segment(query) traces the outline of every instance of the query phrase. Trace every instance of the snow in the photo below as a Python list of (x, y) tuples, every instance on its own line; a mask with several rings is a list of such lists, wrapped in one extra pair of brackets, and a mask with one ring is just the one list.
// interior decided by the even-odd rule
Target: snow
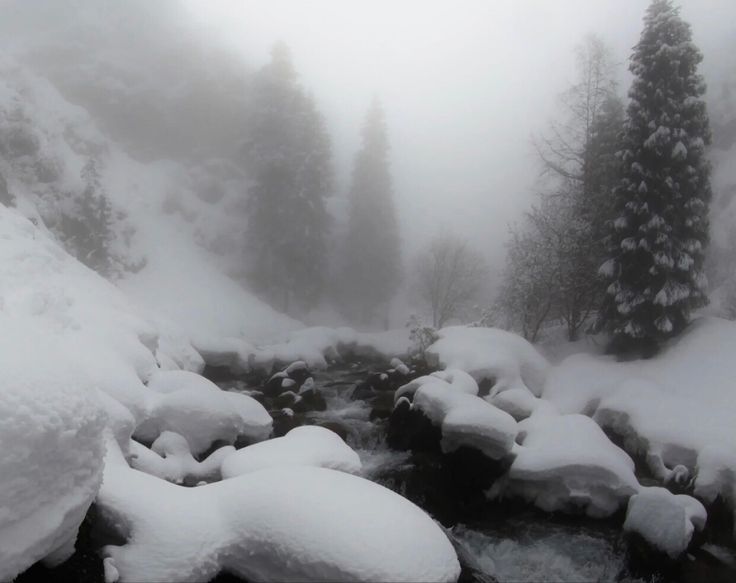
[(502, 459), (509, 455), (513, 446), (517, 431), (516, 421), (511, 416), (478, 397), (458, 390), (452, 385), (438, 378), (421, 385), (414, 394), (412, 408), (421, 411), (435, 425), (441, 428), (442, 437), (441, 442), (442, 451), (448, 453), (464, 446), (475, 448), (494, 460)]
[(197, 581), (212, 579), (221, 569), (248, 580), (355, 581), (455, 581), (461, 572), (453, 547), (441, 529), (423, 511), (395, 493), (361, 478), (329, 469), (300, 466), (287, 466), (264, 469), (216, 483), (193, 488), (180, 487), (129, 468), (116, 445), (112, 443), (97, 504), (104, 516), (128, 536), (126, 544), (105, 546), (106, 572), (122, 581), (156, 580)]
[(541, 393), (549, 365), (545, 358), (528, 342), (515, 334), (503, 330), (492, 328), (454, 326), (445, 328), (439, 331), (439, 339), (427, 349), (428, 357), (433, 358), (441, 367), (462, 369), (470, 374), (479, 382), (485, 379), (493, 381), (497, 391), (515, 387), (526, 387), (537, 396)]
[(171, 431), (184, 437), (188, 443), (192, 453), (196, 455), (206, 451), (214, 442), (234, 443), (238, 437), (243, 436), (256, 441), (265, 439), (270, 435), (272, 423), (271, 417), (262, 405), (247, 395), (226, 392), (197, 374), (186, 371), (159, 371), (152, 378), (149, 384), (150, 391), (146, 415), (135, 431), (136, 438), (150, 442), (154, 441), (163, 431)]
[(326, 428), (315, 426), (303, 426), (292, 429), (284, 436), (248, 446), (225, 457), (222, 462), (222, 478), (230, 478), (265, 468), (286, 465), (303, 465), (327, 468), (357, 474), (361, 469), (361, 462), (359, 456), (338, 435)]
[(72, 555), (78, 528), (95, 496), (102, 477), (104, 448), (103, 433), (107, 415), (90, 378), (79, 373), (79, 362), (59, 331), (51, 332), (28, 321), (19, 321), (0, 311), (0, 439), (4, 451), (0, 459), (0, 580), (9, 581), (40, 559), (53, 566)]
[(707, 518), (707, 514), (702, 504), (692, 497), (684, 495), (675, 495), (660, 487), (644, 488), (629, 501), (624, 527), (625, 531), (635, 533), (641, 536), (651, 545), (674, 560), (686, 551), (694, 533), (703, 529)]
[(224, 446), (216, 450), (200, 463), (192, 455), (187, 441), (183, 436), (165, 430), (154, 442), (150, 449), (135, 441), (130, 441), (130, 463), (133, 468), (171, 482), (194, 484), (204, 481), (215, 481), (221, 478), (220, 468), (223, 460), (237, 450), (232, 446)]
[(519, 445), (514, 448), (515, 459), (503, 480), (495, 484), (489, 493), (490, 497), (521, 497), (547, 512), (580, 512), (595, 518), (610, 516), (626, 504), (630, 496), (638, 491), (639, 485), (634, 474), (634, 463), (626, 453), (611, 443), (595, 422), (582, 415), (559, 415), (552, 409), (539, 411), (528, 419), (519, 423)]
[(548, 399), (563, 413), (581, 412), (593, 415), (599, 423), (622, 434), (632, 452), (646, 453), (651, 469), (663, 479), (669, 479), (672, 469), (679, 465), (685, 466), (691, 475), (695, 474), (698, 455), (709, 447), (736, 442), (736, 403), (733, 380), (736, 376), (736, 361), (733, 357), (733, 348), (736, 344), (736, 323), (716, 318), (700, 318), (691, 324), (679, 339), (667, 346), (660, 355), (648, 360), (619, 363), (610, 358), (579, 355), (571, 356), (552, 370), (544, 389), (543, 398)]

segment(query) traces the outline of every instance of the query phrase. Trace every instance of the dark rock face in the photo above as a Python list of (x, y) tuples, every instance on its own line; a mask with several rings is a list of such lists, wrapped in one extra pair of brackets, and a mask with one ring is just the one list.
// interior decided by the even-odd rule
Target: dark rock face
[(414, 452), (440, 452), (441, 431), (439, 427), (434, 426), (428, 418), (420, 411), (411, 408), (410, 402), (406, 399), (400, 399), (389, 417), (389, 421), (387, 437), (387, 443), (391, 448), (399, 450), (410, 450)]

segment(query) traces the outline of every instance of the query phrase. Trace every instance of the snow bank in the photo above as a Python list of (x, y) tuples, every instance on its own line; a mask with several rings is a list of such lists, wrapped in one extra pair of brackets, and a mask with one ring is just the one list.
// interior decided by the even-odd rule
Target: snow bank
[(513, 333), (493, 328), (453, 326), (439, 330), (439, 340), (432, 344), (427, 351), (428, 357), (442, 367), (460, 369), (469, 373), (479, 382), (485, 379), (494, 383), (494, 392), (500, 392), (510, 388), (525, 387), (538, 397), (541, 393), (549, 366), (547, 360), (527, 341)]
[(609, 516), (625, 505), (631, 495), (638, 491), (639, 485), (634, 474), (634, 463), (626, 453), (611, 443), (595, 422), (583, 415), (559, 415), (552, 411), (541, 411), (519, 424), (519, 440), (522, 444), (514, 449), (516, 456), (506, 476), (494, 485), (490, 496), (515, 496), (525, 499), (547, 512), (581, 512), (596, 518)]
[(153, 442), (163, 431), (170, 431), (183, 436), (188, 443), (192, 453), (199, 454), (205, 451), (215, 442), (234, 443), (240, 435), (255, 441), (267, 438), (271, 432), (272, 420), (265, 408), (253, 398), (242, 394), (225, 392), (211, 382), (197, 374), (186, 371), (159, 371), (150, 379), (147, 414), (135, 431), (135, 436), (144, 441)]
[(545, 386), (543, 396), (563, 412), (583, 412), (594, 416), (598, 422), (622, 435), (630, 452), (645, 454), (653, 473), (663, 480), (676, 479), (683, 480), (696, 472), (698, 455), (708, 448), (736, 443), (736, 404), (734, 382), (736, 375), (736, 361), (733, 357), (733, 348), (736, 344), (736, 323), (716, 318), (701, 318), (693, 323), (678, 340), (669, 346), (658, 356), (650, 360), (618, 363), (610, 359), (579, 355), (568, 358), (552, 371)]
[(0, 311), (0, 443), (3, 451), (0, 457), (0, 580), (8, 581), (40, 559), (52, 565), (62, 562), (72, 554), (78, 528), (95, 496), (102, 476), (104, 448), (103, 433), (106, 415), (91, 379), (80, 373), (79, 363), (66, 344), (66, 337), (59, 332), (49, 332), (29, 321), (17, 322)]
[(414, 395), (412, 408), (420, 411), (435, 425), (441, 428), (442, 435), (441, 446), (443, 452), (448, 453), (454, 451), (463, 446), (475, 448), (494, 460), (503, 459), (511, 453), (517, 431), (516, 423), (512, 417), (478, 397), (459, 390), (452, 385), (437, 378), (418, 387)]
[(302, 426), (293, 429), (284, 436), (249, 446), (227, 456), (222, 462), (222, 478), (230, 478), (265, 468), (286, 465), (303, 465), (327, 468), (357, 474), (361, 469), (360, 457), (338, 435), (326, 428), (315, 426)]
[(420, 509), (393, 492), (361, 478), (329, 469), (298, 466), (265, 469), (194, 489), (178, 486), (128, 468), (114, 444), (97, 504), (104, 516), (128, 535), (126, 545), (104, 547), (109, 582), (116, 576), (122, 581), (198, 581), (212, 579), (221, 569), (251, 581), (278, 580), (325, 581), (455, 581), (461, 572), (454, 550), (442, 530)]
[(707, 514), (702, 504), (690, 496), (682, 495), (674, 495), (664, 488), (651, 487), (644, 488), (630, 499), (624, 526), (625, 531), (638, 534), (651, 545), (674, 560), (686, 551), (695, 531), (701, 531), (705, 526)]

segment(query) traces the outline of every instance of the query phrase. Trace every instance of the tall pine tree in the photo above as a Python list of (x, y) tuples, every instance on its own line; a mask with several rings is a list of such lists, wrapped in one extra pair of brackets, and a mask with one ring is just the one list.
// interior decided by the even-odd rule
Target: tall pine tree
[(376, 316), (377, 309), (382, 306), (386, 308), (400, 281), (400, 245), (397, 218), (393, 198), (393, 191), (388, 158), (389, 144), (383, 110), (378, 102), (374, 101), (368, 112), (362, 134), (362, 145), (355, 159), (349, 205), (348, 229), (345, 245), (341, 287), (343, 294), (343, 303), (354, 320), (366, 323)]
[(708, 205), (711, 197), (710, 168), (705, 156), (705, 148), (710, 142), (709, 124), (704, 100), (705, 84), (696, 70), (703, 57), (692, 41), (690, 28), (669, 0), (654, 0), (647, 10), (640, 42), (635, 46), (630, 65), (634, 77), (624, 130), (620, 182), (614, 190), (615, 218), (612, 222), (608, 248), (609, 257), (600, 269), (608, 284), (601, 316), (612, 337), (611, 349), (619, 353), (632, 350), (651, 354), (660, 342), (678, 334), (688, 323), (692, 310), (706, 303), (706, 279), (703, 272), (704, 253), (708, 240)]
[(313, 307), (322, 295), (326, 271), (326, 242), (331, 224), (331, 218), (326, 208), (326, 200), (332, 190), (331, 147), (323, 119), (317, 110), (313, 100), (300, 86), (287, 47), (278, 44), (273, 50), (271, 62), (260, 71), (255, 83), (253, 114), (245, 146), (246, 166), (252, 179), (248, 191), (246, 245), (247, 278), (253, 288), (284, 311)]

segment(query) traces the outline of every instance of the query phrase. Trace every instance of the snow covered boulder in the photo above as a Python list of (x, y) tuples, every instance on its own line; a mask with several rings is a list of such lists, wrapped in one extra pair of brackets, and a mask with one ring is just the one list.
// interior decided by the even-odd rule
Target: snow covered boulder
[(104, 547), (107, 581), (208, 581), (222, 571), (253, 581), (456, 581), (461, 570), (454, 550), (441, 528), (422, 510), (392, 491), (359, 477), (332, 470), (303, 466), (286, 466), (265, 469), (196, 488), (183, 488), (129, 468), (117, 449), (109, 459), (97, 504), (103, 518), (120, 528), (127, 541), (125, 545)]
[(543, 410), (518, 425), (521, 445), (515, 448), (516, 456), (507, 474), (502, 481), (497, 482), (489, 493), (491, 497), (519, 496), (547, 512), (583, 513), (595, 518), (610, 516), (625, 505), (630, 497), (640, 489), (634, 473), (634, 463), (628, 455), (612, 443), (594, 421), (582, 415), (559, 415), (553, 410)]
[(469, 373), (479, 383), (483, 381), (492, 383), (495, 391), (516, 387), (527, 387), (536, 397), (541, 394), (549, 366), (548, 362), (528, 341), (510, 332), (493, 328), (454, 326), (445, 328), (439, 331), (440, 338), (427, 349), (427, 356), (430, 362), (443, 367), (460, 369)]
[(62, 336), (36, 329), (28, 322), (13, 321), (0, 314), (0, 443), (3, 449), (0, 458), (0, 580), (9, 581), (40, 559), (50, 565), (61, 563), (73, 553), (78, 528), (98, 491), (103, 471), (105, 412), (93, 383), (75, 364), (74, 357), (65, 346)]
[(702, 504), (694, 498), (684, 495), (675, 495), (661, 487), (644, 488), (630, 499), (623, 530), (639, 536), (656, 550), (667, 555), (670, 559), (677, 559), (687, 550), (695, 532), (703, 531), (707, 518), (707, 514)]
[(203, 481), (214, 481), (221, 479), (220, 468), (223, 460), (237, 450), (232, 446), (223, 446), (212, 453), (200, 463), (192, 456), (188, 443), (184, 437), (173, 432), (165, 431), (154, 441), (150, 449), (135, 441), (130, 441), (131, 464), (133, 468), (172, 482), (193, 485)]
[(337, 434), (326, 428), (315, 426), (302, 426), (293, 429), (283, 436), (249, 446), (232, 453), (223, 459), (221, 472), (223, 479), (230, 478), (265, 468), (284, 465), (303, 465), (328, 468), (356, 474), (361, 470), (360, 458)]
[(272, 420), (263, 406), (254, 399), (245, 395), (223, 391), (202, 376), (186, 371), (160, 371), (153, 375), (149, 382), (148, 410), (145, 420), (136, 428), (135, 436), (144, 441), (153, 442), (164, 430), (180, 434), (186, 439), (193, 454), (197, 455), (205, 451), (216, 441), (233, 444), (240, 435), (255, 441), (265, 439), (270, 434)]
[(415, 393), (412, 408), (422, 413), (436, 426), (440, 427), (442, 435), (441, 446), (443, 452), (448, 453), (464, 446), (476, 449), (491, 459), (498, 460), (505, 458), (511, 453), (517, 431), (517, 425), (513, 418), (480, 398), (458, 390), (448, 383), (440, 381), (422, 385)]

